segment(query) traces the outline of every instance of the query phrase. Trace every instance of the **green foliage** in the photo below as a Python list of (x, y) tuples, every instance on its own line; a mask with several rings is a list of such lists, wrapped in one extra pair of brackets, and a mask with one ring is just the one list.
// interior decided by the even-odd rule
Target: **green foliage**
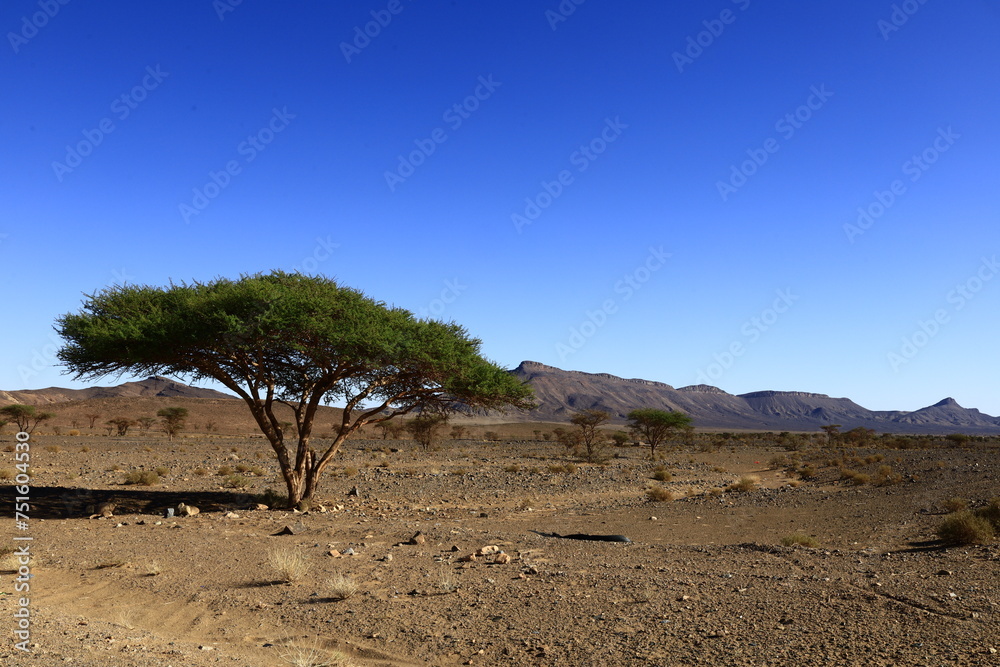
[(188, 409), (181, 407), (169, 407), (158, 410), (157, 414), (161, 419), (164, 428), (170, 440), (183, 429), (188, 413)]
[(51, 412), (40, 412), (36, 410), (35, 406), (16, 404), (12, 404), (0, 408), (0, 417), (3, 417), (5, 424), (12, 421), (16, 424), (19, 432), (23, 432), (32, 433), (37, 425), (43, 421), (47, 421), (56, 416)]
[[(450, 411), (458, 407), (496, 410), (511, 407), (527, 409), (533, 406), (531, 388), (479, 354), (481, 343), (458, 324), (419, 319), (406, 310), (391, 307), (326, 278), (279, 272), (161, 287), (127, 285), (110, 287), (88, 297), (81, 311), (60, 316), (56, 327), (65, 342), (58, 359), (80, 379), (100, 378), (110, 374), (169, 375), (194, 380), (215, 379), (242, 398), (276, 454), (288, 489), (290, 505), (315, 492), (320, 474), (346, 439), (365, 424), (414, 411)], [(325, 451), (315, 451), (311, 444), (313, 423), (319, 404), (333, 401), (345, 404), (343, 417)], [(274, 410), (284, 401), (299, 415), (293, 432), (282, 428)]]
[(627, 416), (630, 427), (637, 436), (645, 441), (650, 446), (650, 458), (654, 459), (656, 448), (676, 430), (690, 428), (692, 420), (690, 416), (680, 412), (646, 408), (631, 411)]
[(136, 424), (136, 422), (130, 419), (122, 417), (109, 420), (105, 423), (110, 426), (114, 426), (117, 430), (117, 436), (122, 437), (127, 436), (127, 432), (130, 427)]

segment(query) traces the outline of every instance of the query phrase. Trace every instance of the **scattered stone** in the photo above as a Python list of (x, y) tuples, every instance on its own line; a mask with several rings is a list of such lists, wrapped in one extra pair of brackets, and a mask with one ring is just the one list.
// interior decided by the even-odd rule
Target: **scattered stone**
[(524, 570), (524, 574), (535, 575), (539, 574), (539, 571), (537, 567), (532, 565), (533, 566), (529, 566)]
[(393, 559), (393, 555), (390, 553), (384, 556), (381, 560), (384, 562), (391, 562)]
[(342, 552), (344, 556), (352, 556), (356, 553), (353, 548), (348, 548)]
[(473, 553), (474, 554), (469, 554), (458, 559), (458, 562), (477, 562), (478, 558), (477, 554)]
[(456, 552), (460, 551), (460, 549), (457, 545), (453, 545), (450, 549), (451, 552)]
[(649, 519), (651, 521), (657, 521), (658, 519), (658, 517), (654, 516), (650, 516)]
[(936, 574), (938, 576), (950, 576), (954, 573), (952, 571), (944, 569), (937, 571)]
[(294, 535), (295, 533), (293, 529), (289, 525), (285, 525), (282, 529), (271, 535), (273, 536)]
[(348, 496), (358, 497), (360, 495), (359, 490), (357, 486), (353, 486), (347, 493)]
[(502, 552), (499, 546), (493, 545), (489, 545), (481, 548), (475, 553), (479, 556), (485, 556), (492, 555)]
[(241, 518), (237, 513), (233, 512), (228, 512), (224, 517), (224, 518), (229, 519), (237, 519)]
[(489, 518), (489, 514), (486, 512), (482, 512), (479, 514), (479, 518)]
[(409, 540), (408, 544), (413, 545), (422, 545), (426, 543), (426, 537), (422, 532), (418, 531)]
[(259, 503), (252, 507), (251, 509), (259, 511), (266, 511), (270, 509), (268, 505), (260, 503)]
[(340, 551), (335, 549), (331, 549), (328, 553), (329, 556), (334, 557), (341, 557), (342, 555)]
[(509, 564), (512, 560), (510, 555), (504, 552), (500, 552), (494, 560), (495, 563), (500, 564)]

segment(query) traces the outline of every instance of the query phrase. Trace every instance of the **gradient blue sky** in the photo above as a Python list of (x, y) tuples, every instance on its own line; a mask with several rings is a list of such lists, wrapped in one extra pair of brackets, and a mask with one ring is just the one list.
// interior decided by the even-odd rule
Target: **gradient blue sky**
[[(811, 391), (852, 398), (869, 409), (917, 409), (947, 397), (998, 416), (998, 254), (1000, 118), (1000, 2), (989, 0), (907, 2), (769, 3), (752, 0), (677, 3), (609, 2), (556, 2), (241, 2), (74, 2), (9, 0), (0, 7), (0, 82), (7, 93), (0, 117), (0, 227), (6, 309), (0, 389), (77, 386), (55, 366), (53, 320), (80, 307), (84, 294), (121, 281), (154, 284), (282, 269), (320, 272), (396, 306), (461, 323), (483, 340), (485, 354), (508, 368), (527, 358), (567, 369), (655, 379), (679, 386), (706, 381), (734, 394), (764, 389)], [(398, 172), (401, 159), (434, 145), (411, 171)], [(859, 206), (875, 214), (857, 228)]]

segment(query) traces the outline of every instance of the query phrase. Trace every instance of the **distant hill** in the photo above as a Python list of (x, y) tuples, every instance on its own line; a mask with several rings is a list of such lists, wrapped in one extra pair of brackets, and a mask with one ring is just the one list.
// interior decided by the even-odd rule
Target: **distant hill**
[(124, 383), (120, 385), (107, 387), (92, 387), (81, 389), (69, 389), (54, 387), (37, 390), (0, 391), (0, 406), (14, 403), (25, 405), (43, 405), (103, 398), (128, 398), (151, 397), (176, 398), (222, 398), (229, 399), (234, 397), (216, 390), (193, 387), (161, 376), (153, 376), (144, 380)]
[(697, 428), (786, 431), (813, 431), (832, 423), (841, 424), (845, 431), (859, 426), (883, 432), (912, 433), (1000, 433), (1000, 419), (961, 406), (951, 398), (913, 412), (893, 411), (871, 411), (846, 398), (832, 398), (823, 394), (801, 392), (765, 391), (733, 395), (710, 385), (697, 385), (675, 388), (665, 383), (639, 379), (626, 379), (603, 373), (598, 374), (564, 370), (532, 361), (524, 361), (511, 373), (533, 387), (540, 406), (524, 418), (543, 421), (567, 421), (577, 410), (600, 409), (611, 413), (616, 421), (624, 421), (628, 412), (636, 408), (647, 407), (681, 411), (691, 416)]

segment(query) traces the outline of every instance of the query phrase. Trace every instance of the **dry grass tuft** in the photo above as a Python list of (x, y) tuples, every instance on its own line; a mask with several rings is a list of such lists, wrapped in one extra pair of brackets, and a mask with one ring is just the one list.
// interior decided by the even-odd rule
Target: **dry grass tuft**
[(286, 547), (273, 550), (268, 557), (278, 576), (279, 581), (286, 583), (293, 583), (302, 580), (310, 570), (310, 564), (304, 553)]
[(967, 509), (969, 505), (969, 503), (967, 499), (959, 497), (953, 497), (946, 500), (942, 503), (942, 507), (947, 511), (952, 513), (961, 511)]
[(982, 544), (989, 542), (995, 537), (996, 533), (994, 526), (987, 518), (967, 510), (961, 510), (950, 515), (941, 522), (936, 531), (941, 540), (949, 544), (957, 545)]
[(743, 476), (736, 482), (728, 486), (726, 490), (733, 492), (751, 492), (756, 490), (761, 480), (756, 476)]
[(658, 486), (652, 486), (647, 491), (647, 495), (650, 500), (657, 502), (664, 502), (673, 501), (675, 498), (675, 494), (671, 491), (665, 488)]
[(124, 484), (129, 485), (153, 486), (159, 483), (160, 479), (156, 472), (148, 471), (132, 471), (127, 473), (124, 479)]
[(359, 589), (358, 584), (349, 577), (339, 573), (327, 580), (326, 585), (332, 596), (341, 600), (345, 600), (355, 595)]
[(820, 546), (818, 541), (813, 537), (801, 532), (795, 532), (786, 536), (781, 539), (781, 545), (786, 546), (800, 545), (806, 547), (815, 548)]

